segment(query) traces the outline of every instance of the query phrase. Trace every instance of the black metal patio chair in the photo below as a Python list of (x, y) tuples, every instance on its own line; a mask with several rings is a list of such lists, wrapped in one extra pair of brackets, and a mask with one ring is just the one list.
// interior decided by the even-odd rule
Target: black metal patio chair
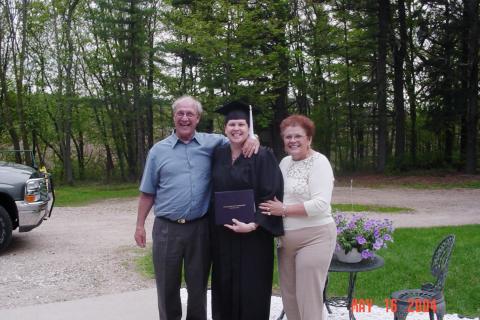
[(405, 320), (409, 312), (418, 311), (419, 307), (426, 311), (428, 309), (430, 320), (434, 320), (434, 313), (438, 320), (442, 320), (446, 312), (446, 305), (444, 295), (444, 289), (450, 257), (452, 252), (455, 241), (455, 235), (448, 235), (438, 245), (432, 257), (431, 266), (431, 273), (436, 279), (435, 283), (427, 283), (422, 285), (420, 289), (410, 289), (397, 291), (392, 294), (391, 298), (396, 300), (397, 309), (394, 313), (394, 320)]

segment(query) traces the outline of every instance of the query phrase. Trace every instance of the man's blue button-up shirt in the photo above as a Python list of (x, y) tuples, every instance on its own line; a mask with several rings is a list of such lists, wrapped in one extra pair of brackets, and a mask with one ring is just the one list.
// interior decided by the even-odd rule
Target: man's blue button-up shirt
[(211, 195), (211, 161), (215, 147), (229, 141), (225, 136), (218, 134), (196, 133), (191, 141), (186, 144), (177, 138), (175, 133), (157, 143), (150, 150), (146, 162), (142, 179), (139, 190), (144, 193), (155, 195), (154, 208), (155, 216), (165, 217), (171, 220), (184, 219), (190, 220), (198, 218), (204, 215), (208, 208)]

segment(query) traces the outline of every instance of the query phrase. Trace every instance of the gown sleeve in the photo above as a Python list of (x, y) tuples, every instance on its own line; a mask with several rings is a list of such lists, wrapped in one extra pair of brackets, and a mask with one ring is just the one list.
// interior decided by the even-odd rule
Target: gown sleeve
[(262, 147), (255, 159), (255, 180), (254, 185), (256, 204), (255, 222), (261, 226), (261, 227), (275, 236), (280, 236), (284, 234), (283, 223), (282, 217), (276, 216), (270, 216), (262, 214), (257, 206), (261, 203), (268, 200), (273, 200), (274, 197), (281, 201), (283, 200), (283, 178), (276, 159), (271, 151)]

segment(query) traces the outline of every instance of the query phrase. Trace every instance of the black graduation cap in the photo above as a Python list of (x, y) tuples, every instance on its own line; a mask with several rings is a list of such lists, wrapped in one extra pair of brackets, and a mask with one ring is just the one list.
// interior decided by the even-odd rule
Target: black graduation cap
[(225, 122), (232, 120), (244, 119), (249, 123), (250, 106), (243, 102), (238, 100), (236, 100), (227, 103), (220, 107), (215, 110), (215, 112), (225, 115)]

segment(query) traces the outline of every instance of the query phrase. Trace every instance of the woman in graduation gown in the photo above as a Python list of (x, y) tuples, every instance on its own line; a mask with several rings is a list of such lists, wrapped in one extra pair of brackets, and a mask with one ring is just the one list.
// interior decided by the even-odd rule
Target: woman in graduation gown
[(246, 223), (233, 219), (230, 225), (212, 225), (212, 258), (213, 262), (211, 283), (212, 289), (212, 316), (214, 320), (269, 320), (274, 257), (274, 237), (283, 235), (283, 225), (281, 217), (268, 216), (261, 214), (258, 208), (258, 204), (267, 200), (283, 198), (283, 178), (275, 157), (272, 152), (264, 147), (260, 147), (259, 152), (250, 158), (243, 157), (241, 150), (243, 145), (249, 134), (249, 125), (248, 106), (236, 100), (222, 107), (216, 111), (225, 115), (225, 133), (231, 143), (220, 147), (215, 150), (213, 161), (213, 187), (215, 192), (238, 190), (253, 189), (256, 208), (254, 222)]

